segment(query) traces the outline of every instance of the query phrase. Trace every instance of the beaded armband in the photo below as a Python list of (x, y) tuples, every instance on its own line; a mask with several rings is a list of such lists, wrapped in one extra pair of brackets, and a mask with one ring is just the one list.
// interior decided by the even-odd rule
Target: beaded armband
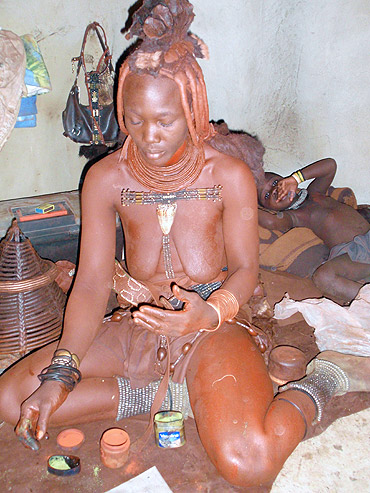
[(300, 170), (298, 170), (291, 175), (297, 182), (297, 184), (299, 184), (305, 181), (305, 178), (302, 171)]
[(227, 321), (233, 319), (239, 311), (239, 304), (236, 298), (232, 293), (225, 289), (218, 289), (210, 295), (206, 302), (215, 309), (218, 315), (218, 324), (216, 328), (212, 329), (201, 329), (201, 332), (205, 331), (206, 332), (214, 331), (218, 329), (224, 321)]

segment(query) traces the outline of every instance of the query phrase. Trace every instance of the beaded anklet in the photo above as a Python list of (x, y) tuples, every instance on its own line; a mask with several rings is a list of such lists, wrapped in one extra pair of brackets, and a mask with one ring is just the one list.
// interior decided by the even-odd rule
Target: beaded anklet
[[(140, 388), (132, 388), (129, 380), (119, 376), (116, 376), (119, 392), (119, 400), (116, 421), (120, 420), (127, 417), (150, 412), (151, 407), (161, 382), (160, 380), (149, 383), (147, 386)], [(185, 419), (189, 416), (193, 416), (190, 404), (186, 381), (181, 384), (175, 383), (170, 379), (167, 393), (162, 403), (161, 410), (176, 410), (181, 411)]]
[(314, 371), (299, 381), (291, 382), (281, 387), (279, 391), (292, 390), (298, 390), (308, 395), (314, 402), (316, 409), (316, 413), (315, 422), (320, 422), (324, 408), (333, 396), (346, 393), (349, 389), (349, 382), (348, 377), (344, 371), (337, 365), (329, 361), (321, 359), (315, 359), (314, 362), (315, 367)]

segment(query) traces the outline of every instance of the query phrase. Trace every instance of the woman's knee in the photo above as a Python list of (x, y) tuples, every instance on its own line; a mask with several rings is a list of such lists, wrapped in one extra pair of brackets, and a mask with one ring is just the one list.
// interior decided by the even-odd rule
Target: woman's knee
[(253, 487), (271, 484), (278, 474), (282, 466), (278, 461), (273, 458), (275, 455), (271, 449), (268, 439), (263, 434), (245, 440), (239, 438), (231, 442), (225, 439), (221, 446), (214, 452), (213, 461), (220, 474), (230, 483), (237, 486), (248, 487)]
[(21, 403), (38, 387), (40, 383), (37, 376), (39, 372), (38, 367), (39, 362), (37, 361), (40, 357), (36, 352), (19, 361), (3, 373), (0, 378), (0, 419), (11, 424), (16, 424), (19, 418), (20, 408)]
[(4, 421), (10, 424), (15, 425), (19, 418), (21, 401), (19, 395), (19, 387), (23, 383), (14, 378), (11, 378), (7, 372), (6, 372), (1, 375), (0, 380), (0, 420)]

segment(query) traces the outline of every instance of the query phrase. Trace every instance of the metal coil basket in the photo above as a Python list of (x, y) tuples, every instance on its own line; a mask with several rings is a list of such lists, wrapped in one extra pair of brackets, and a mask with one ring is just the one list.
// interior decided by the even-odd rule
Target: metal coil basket
[(61, 332), (64, 308), (66, 299), (65, 295), (55, 281), (58, 271), (53, 262), (40, 258), (29, 240), (18, 227), (17, 223), (14, 219), (4, 238), (0, 243), (0, 358), (4, 360), (4, 354), (11, 361), (23, 356), (30, 351), (57, 339)]

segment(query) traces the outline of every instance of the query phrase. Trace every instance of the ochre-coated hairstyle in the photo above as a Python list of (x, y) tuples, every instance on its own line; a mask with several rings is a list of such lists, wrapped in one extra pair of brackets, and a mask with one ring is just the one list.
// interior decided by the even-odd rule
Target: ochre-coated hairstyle
[(209, 53), (206, 45), (194, 35), (188, 32), (189, 27), (194, 17), (192, 5), (186, 0), (144, 0), (142, 7), (134, 14), (132, 25), (128, 34), (126, 35), (127, 39), (137, 36), (142, 40), (140, 45), (125, 61), (120, 70), (117, 95), (117, 115), (119, 124), (122, 131), (128, 134), (124, 124), (123, 105), (123, 90), (126, 77), (129, 73), (144, 74), (149, 74), (153, 76), (165, 76), (175, 81), (179, 88), (182, 104), (190, 135), (194, 145), (198, 145), (211, 136), (212, 128), (209, 123), (209, 113), (206, 89), (202, 71), (195, 58), (196, 57), (204, 58)]
[(192, 5), (186, 0), (144, 0), (142, 7), (135, 12), (130, 30), (125, 38), (130, 39), (136, 35), (141, 41), (139, 47), (131, 54), (127, 58), (120, 69), (117, 93), (117, 117), (122, 132), (128, 134), (124, 124), (123, 103), (124, 82), (128, 74), (149, 74), (153, 76), (165, 76), (175, 81), (179, 88), (183, 108), (192, 142), (197, 146), (202, 145), (205, 140), (217, 150), (242, 160), (249, 166), (253, 174), (257, 185), (263, 181), (263, 161), (264, 147), (257, 139), (244, 132), (236, 132), (230, 131), (225, 123), (221, 125), (210, 125), (208, 102), (205, 83), (202, 71), (195, 58), (208, 58), (208, 48), (198, 37), (188, 31), (194, 17)]

